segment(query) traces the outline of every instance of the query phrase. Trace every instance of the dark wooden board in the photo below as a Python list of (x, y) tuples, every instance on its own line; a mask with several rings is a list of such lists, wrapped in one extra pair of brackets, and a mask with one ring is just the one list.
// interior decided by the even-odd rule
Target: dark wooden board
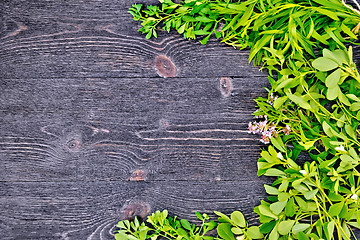
[[(134, 22), (131, 15), (127, 11), (134, 1), (107, 1), (86, 1), (86, 3), (75, 1), (13, 1), (2, 7), (2, 25), (0, 29), (0, 53), (3, 62), (0, 66), (0, 70), (3, 76), (11, 78), (32, 77), (50, 78), (71, 77), (158, 77), (157, 71), (154, 67), (154, 59), (161, 54), (167, 56), (176, 68), (178, 77), (250, 76), (264, 76), (255, 68), (249, 68), (247, 61), (248, 52), (244, 51), (240, 53), (212, 39), (207, 46), (203, 46), (197, 41), (190, 42), (175, 34), (160, 33), (158, 39), (146, 40), (142, 34), (137, 31), (141, 23)], [(156, 1), (147, 1), (146, 3), (156, 3)]]
[[(256, 223), (256, 216), (251, 210), (266, 196), (262, 185), (272, 179), (256, 177), (256, 163), (261, 145), (256, 136), (247, 134), (247, 125), (255, 108), (254, 97), (267, 95), (262, 86), (268, 86), (266, 74), (247, 63), (248, 51), (239, 51), (212, 40), (204, 47), (197, 41), (185, 41), (182, 36), (160, 32), (158, 39), (146, 40), (137, 30), (140, 24), (133, 21), (127, 11), (134, 1), (96, 0), (37, 1), (1, 0), (0, 5), (0, 234), (0, 239), (112, 239), (111, 232), (117, 221), (136, 214), (143, 215), (158, 209), (169, 209), (170, 213), (193, 220), (195, 211), (206, 212), (213, 216), (212, 211), (217, 210), (229, 213), (236, 209), (242, 210), (251, 223)], [(359, 50), (355, 47), (355, 54), (359, 57)], [(146, 0), (147, 4), (158, 2)]]
[(93, 240), (102, 239), (113, 239), (111, 233), (116, 222), (125, 217), (132, 216), (132, 210), (141, 215), (160, 209), (168, 208), (171, 213), (194, 221), (195, 211), (206, 212), (210, 213), (214, 210), (230, 211), (234, 209), (241, 209), (251, 222), (256, 221), (251, 211), (264, 195), (263, 182), (255, 182), (247, 181), (243, 182), (221, 181), (210, 182), (200, 181), (179, 181), (135, 182), (112, 181), (78, 182), (0, 182), (0, 206), (2, 210), (0, 217), (0, 239), (4, 240), (11, 239), (89, 239)]
[(3, 114), (0, 127), (2, 134), (0, 141), (2, 163), (5, 167), (0, 170), (0, 180), (9, 181), (51, 181), (103, 179), (116, 180), (126, 180), (137, 170), (144, 171), (148, 180), (237, 180), (256, 179), (255, 172), (260, 143), (258, 137), (247, 133), (247, 123), (252, 120), (251, 113), (254, 109), (253, 98), (266, 92), (260, 86), (266, 83), (266, 78), (232, 78), (229, 82), (232, 86), (231, 94), (224, 96), (220, 78), (121, 78), (111, 79), (107, 78), (87, 79), (3, 79), (3, 90), (1, 104)]

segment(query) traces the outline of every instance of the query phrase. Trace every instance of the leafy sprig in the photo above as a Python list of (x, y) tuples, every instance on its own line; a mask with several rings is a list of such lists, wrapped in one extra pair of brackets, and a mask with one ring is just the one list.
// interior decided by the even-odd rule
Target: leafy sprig
[(142, 240), (149, 239), (153, 240), (162, 238), (169, 239), (200, 240), (211, 240), (215, 238), (205, 234), (217, 227), (217, 223), (211, 220), (207, 214), (201, 214), (196, 212), (197, 219), (201, 220), (201, 225), (200, 227), (190, 223), (185, 219), (178, 220), (177, 217), (170, 217), (167, 210), (162, 211), (158, 211), (147, 217), (147, 220), (141, 223), (137, 218), (132, 222), (127, 220), (121, 221), (116, 225), (119, 229), (115, 231), (115, 240), (135, 240), (137, 239)]

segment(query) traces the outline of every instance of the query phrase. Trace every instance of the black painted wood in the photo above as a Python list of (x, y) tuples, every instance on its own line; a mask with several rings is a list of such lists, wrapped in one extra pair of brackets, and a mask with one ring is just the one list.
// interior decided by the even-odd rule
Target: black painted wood
[[(195, 210), (212, 214), (213, 209), (229, 213), (236, 209), (242, 210), (251, 223), (256, 222), (256, 215), (251, 211), (265, 196), (263, 184), (272, 180), (256, 177), (256, 164), (261, 145), (254, 135), (247, 134), (247, 123), (252, 120), (251, 113), (255, 110), (253, 98), (267, 93), (262, 87), (267, 85), (267, 74), (247, 64), (247, 51), (240, 52), (215, 41), (203, 46), (196, 41), (186, 41), (179, 35), (160, 33), (158, 39), (146, 40), (137, 30), (140, 24), (133, 22), (127, 10), (135, 0), (38, 1), (2, 0), (0, 4), (0, 230), (0, 239), (112, 239), (111, 231), (118, 220), (136, 215), (145, 215), (154, 210), (167, 208), (173, 214), (193, 220)], [(157, 3), (153, 0), (145, 3)]]

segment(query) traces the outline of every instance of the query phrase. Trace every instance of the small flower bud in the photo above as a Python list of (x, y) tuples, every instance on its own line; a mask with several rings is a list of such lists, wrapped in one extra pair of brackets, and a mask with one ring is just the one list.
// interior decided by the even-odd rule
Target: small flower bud
[(351, 197), (351, 199), (355, 200), (355, 202), (358, 198), (357, 194), (353, 194)]
[(345, 152), (345, 149), (343, 145), (339, 145), (341, 146), (335, 147), (335, 149), (336, 151)]

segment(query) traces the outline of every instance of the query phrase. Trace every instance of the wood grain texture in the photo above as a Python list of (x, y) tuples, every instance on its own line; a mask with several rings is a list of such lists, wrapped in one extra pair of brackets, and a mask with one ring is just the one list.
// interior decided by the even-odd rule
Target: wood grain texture
[[(175, 34), (160, 33), (158, 39), (146, 40), (137, 30), (140, 24), (133, 21), (126, 10), (136, 1), (118, 0), (66, 0), (49, 1), (1, 0), (0, 5), (0, 208), (0, 239), (108, 239), (113, 239), (111, 231), (118, 220), (136, 215), (145, 215), (154, 210), (167, 208), (173, 214), (193, 220), (195, 211), (211, 213), (214, 209), (227, 213), (237, 209), (242, 210), (251, 223), (256, 223), (256, 216), (251, 210), (266, 196), (262, 186), (271, 179), (256, 177), (256, 163), (261, 146), (256, 136), (247, 134), (247, 123), (252, 120), (255, 96), (266, 96), (267, 74), (247, 64), (248, 51), (238, 51), (213, 40), (205, 47), (194, 41), (187, 41)], [(359, 60), (359, 48), (355, 47), (354, 53)], [(146, 0), (147, 4), (158, 2)]]
[(158, 77), (159, 75), (154, 67), (154, 61), (158, 55), (166, 55), (176, 67), (178, 77), (249, 76), (257, 76), (261, 75), (257, 69), (248, 67), (247, 59), (248, 51), (238, 52), (213, 39), (207, 46), (203, 46), (197, 41), (186, 41), (181, 35), (160, 33), (158, 39), (147, 40), (137, 31), (141, 23), (134, 22), (131, 16), (127, 11), (134, 1), (86, 1), (86, 3), (77, 1), (41, 1), (11, 1), (2, 8), (2, 26), (0, 30), (0, 54), (2, 58), (0, 69), (4, 76), (9, 78), (34, 77), (48, 78), (75, 77)]
[[(0, 219), (1, 232), (0, 238), (4, 240), (13, 239), (112, 239), (112, 231), (116, 222), (122, 218), (128, 216), (131, 209), (146, 212), (166, 208), (174, 214), (194, 221), (195, 211), (210, 212), (215, 209), (229, 212), (234, 209), (241, 209), (251, 222), (257, 221), (253, 218), (251, 210), (260, 200), (264, 196), (263, 183), (257, 181), (253, 183), (249, 181), (242, 184), (231, 182), (178, 181), (140, 182), (107, 181), (85, 182), (22, 182), (0, 183), (0, 190), (1, 196), (0, 207), (7, 210), (2, 212)], [(250, 192), (245, 194), (238, 188), (246, 189)]]

